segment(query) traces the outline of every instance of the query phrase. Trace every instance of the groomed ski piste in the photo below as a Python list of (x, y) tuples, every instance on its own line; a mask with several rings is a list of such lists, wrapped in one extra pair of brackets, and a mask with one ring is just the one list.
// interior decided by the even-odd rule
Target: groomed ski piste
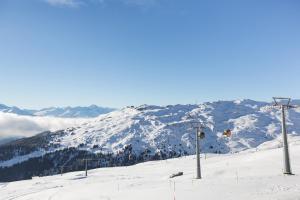
[[(7, 200), (91, 200), (95, 199), (102, 200), (184, 200), (202, 199), (217, 200), (231, 200), (235, 199), (248, 200), (252, 200), (256, 199), (263, 200), (295, 200), (300, 199), (300, 136), (289, 137), (290, 147), (290, 153), (293, 175), (283, 175), (283, 157), (282, 148), (278, 147), (279, 141), (272, 141), (264, 143), (257, 148), (234, 154), (201, 154), (202, 176), (201, 180), (195, 179), (195, 169), (196, 165), (195, 156), (190, 156), (173, 159), (157, 161), (151, 161), (127, 167), (118, 167), (94, 169), (88, 171), (87, 178), (84, 171), (68, 173), (62, 175), (58, 175), (45, 177), (35, 177), (31, 180), (20, 181), (7, 183), (0, 183), (0, 200)], [(183, 176), (176, 177), (171, 179), (169, 176), (180, 171), (184, 172)]]

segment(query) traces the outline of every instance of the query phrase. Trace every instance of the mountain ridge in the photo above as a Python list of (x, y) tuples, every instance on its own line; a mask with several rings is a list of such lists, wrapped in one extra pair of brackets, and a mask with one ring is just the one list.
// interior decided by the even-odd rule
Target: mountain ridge
[(82, 106), (77, 106), (73, 107), (69, 106), (61, 107), (50, 107), (39, 109), (22, 109), (15, 106), (9, 106), (2, 104), (0, 104), (0, 112), (18, 114), (16, 115), (33, 116), (49, 116), (53, 117), (72, 118), (93, 118), (99, 116), (99, 115), (108, 113), (117, 109), (114, 108), (104, 107), (96, 106), (98, 105)]

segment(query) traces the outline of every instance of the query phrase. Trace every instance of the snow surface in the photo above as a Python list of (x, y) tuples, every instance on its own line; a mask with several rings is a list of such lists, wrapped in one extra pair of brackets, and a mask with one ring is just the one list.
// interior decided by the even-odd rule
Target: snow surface
[[(282, 174), (282, 148), (274, 148), (272, 142), (264, 143), (264, 148), (252, 149), (247, 151), (234, 154), (213, 154), (201, 155), (202, 173), (204, 179), (198, 180), (194, 179), (195, 173), (195, 156), (190, 156), (160, 161), (153, 161), (126, 167), (105, 168), (90, 170), (86, 179), (83, 172), (74, 172), (65, 174), (46, 177), (37, 177), (29, 180), (7, 183), (0, 183), (0, 199), (3, 200), (69, 200), (86, 200), (90, 199), (111, 200), (154, 200), (164, 200), (168, 199), (173, 200), (199, 199), (220, 200), (230, 200), (235, 199), (252, 200), (256, 199), (263, 200), (295, 200), (300, 199), (300, 136), (290, 137), (290, 150), (293, 172), (297, 175), (287, 176)], [(180, 171), (184, 172), (183, 176), (170, 179), (170, 175)]]

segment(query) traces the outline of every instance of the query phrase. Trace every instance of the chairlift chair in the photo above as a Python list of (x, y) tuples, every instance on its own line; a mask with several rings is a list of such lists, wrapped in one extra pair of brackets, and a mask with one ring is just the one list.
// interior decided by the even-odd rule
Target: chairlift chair
[(199, 133), (199, 135), (200, 139), (204, 139), (205, 137), (205, 133), (203, 131)]
[(231, 137), (232, 133), (230, 129), (228, 129), (223, 132), (223, 136), (230, 137)]

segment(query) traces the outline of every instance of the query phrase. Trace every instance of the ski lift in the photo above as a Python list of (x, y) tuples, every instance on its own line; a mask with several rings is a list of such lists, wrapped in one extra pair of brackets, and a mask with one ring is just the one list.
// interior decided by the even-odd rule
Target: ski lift
[(228, 129), (223, 132), (223, 136), (229, 137), (233, 134), (232, 133), (230, 129)]
[(199, 135), (200, 139), (204, 139), (205, 137), (205, 133), (203, 131), (199, 133)]

